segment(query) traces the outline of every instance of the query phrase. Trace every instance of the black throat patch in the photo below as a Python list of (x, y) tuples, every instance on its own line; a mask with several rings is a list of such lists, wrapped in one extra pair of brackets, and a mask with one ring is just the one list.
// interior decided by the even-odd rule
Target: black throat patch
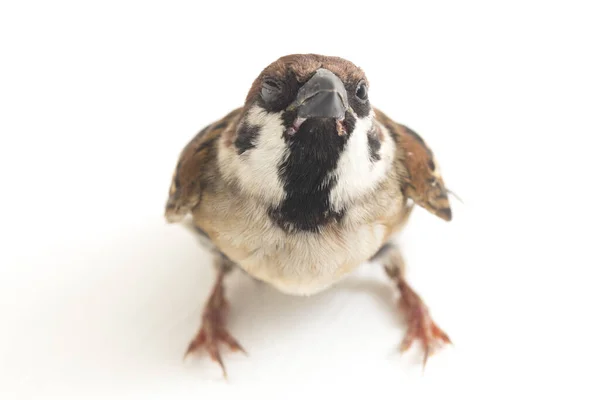
[[(270, 215), (273, 221), (286, 231), (290, 232), (299, 231), (317, 232), (321, 226), (343, 219), (344, 211), (333, 211), (329, 199), (331, 189), (335, 186), (336, 178), (329, 175), (335, 170), (340, 156), (354, 128), (356, 119), (347, 112), (345, 123), (347, 128), (347, 134), (341, 136), (337, 134), (335, 119), (310, 119), (304, 122), (296, 133), (285, 138), (290, 149), (289, 156), (279, 164), (279, 174), (284, 186), (286, 194), (285, 200), (276, 208), (270, 210)], [(294, 119), (283, 117), (286, 122)]]

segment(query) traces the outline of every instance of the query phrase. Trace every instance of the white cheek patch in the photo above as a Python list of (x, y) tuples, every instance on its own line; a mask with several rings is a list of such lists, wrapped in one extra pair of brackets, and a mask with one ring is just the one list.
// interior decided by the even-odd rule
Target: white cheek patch
[(254, 105), (249, 111), (246, 120), (249, 125), (261, 127), (252, 149), (246, 152), (239, 157), (235, 157), (227, 162), (239, 163), (234, 170), (240, 183), (245, 190), (271, 204), (278, 204), (284, 199), (285, 193), (282, 183), (279, 178), (278, 167), (282, 160), (288, 156), (289, 150), (282, 136), (284, 129), (281, 113), (270, 113)]
[(330, 194), (330, 203), (335, 211), (340, 211), (355, 199), (369, 192), (385, 177), (392, 163), (395, 149), (386, 130), (381, 142), (380, 153), (381, 159), (373, 163), (369, 156), (368, 133), (376, 122), (372, 113), (364, 118), (357, 118), (355, 127), (340, 157), (336, 168), (331, 175), (332, 178), (337, 177), (337, 182)]

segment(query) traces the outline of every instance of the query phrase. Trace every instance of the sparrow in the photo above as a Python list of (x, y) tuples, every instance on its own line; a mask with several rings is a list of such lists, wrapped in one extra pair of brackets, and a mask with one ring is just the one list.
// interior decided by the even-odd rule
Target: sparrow
[(181, 151), (172, 179), (165, 211), (166, 220), (171, 223), (188, 220), (213, 253), (216, 279), (202, 315), (200, 329), (189, 345), (185, 355), (204, 349), (226, 374), (219, 347), (220, 343), (245, 352), (240, 344), (228, 331), (226, 321), (228, 303), (225, 294), (225, 277), (237, 268), (287, 294), (308, 296), (326, 290), (367, 260), (381, 264), (399, 293), (398, 308), (406, 320), (407, 330), (399, 349), (404, 352), (419, 340), (423, 349), (423, 367), (433, 351), (451, 342), (449, 336), (433, 321), (426, 305), (405, 278), (405, 263), (394, 238), (403, 228), (415, 204), (448, 222), (452, 217), (447, 191), (434, 155), (423, 139), (411, 129), (394, 121), (370, 103), (369, 83), (362, 69), (342, 58), (312, 54), (292, 54), (280, 58), (265, 68), (253, 82), (243, 105), (200, 131)]

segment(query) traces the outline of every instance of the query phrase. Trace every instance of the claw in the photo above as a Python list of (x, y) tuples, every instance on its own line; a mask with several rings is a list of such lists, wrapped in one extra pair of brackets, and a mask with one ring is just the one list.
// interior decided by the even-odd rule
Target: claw
[(426, 365), (427, 361), (429, 357), (430, 352), (430, 348), (427, 346), (425, 346), (424, 352), (424, 356), (423, 360), (422, 369), (424, 372)]
[(411, 340), (407, 340), (405, 337), (400, 346), (400, 353), (404, 353), (411, 347), (412, 343), (412, 338)]

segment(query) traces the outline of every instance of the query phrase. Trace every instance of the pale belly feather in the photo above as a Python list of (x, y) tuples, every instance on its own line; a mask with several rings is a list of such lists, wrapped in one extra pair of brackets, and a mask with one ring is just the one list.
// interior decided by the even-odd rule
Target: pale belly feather
[(247, 257), (238, 261), (239, 265), (250, 274), (261, 280), (268, 282), (281, 291), (289, 294), (304, 295), (314, 294), (327, 288), (352, 271), (376, 252), (383, 243), (385, 227), (375, 224), (371, 226), (364, 226), (352, 231), (343, 231), (333, 234), (326, 232), (319, 234), (299, 234), (289, 237), (273, 238), (276, 234), (270, 235), (275, 241), (264, 242), (250, 252)]

